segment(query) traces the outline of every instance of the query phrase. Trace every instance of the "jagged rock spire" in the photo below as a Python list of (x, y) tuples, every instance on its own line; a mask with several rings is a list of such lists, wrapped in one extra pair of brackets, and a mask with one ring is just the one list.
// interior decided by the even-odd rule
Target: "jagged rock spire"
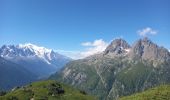
[(121, 39), (116, 39), (112, 41), (110, 45), (105, 49), (104, 54), (113, 53), (117, 54), (121, 54), (121, 53), (125, 52), (125, 50), (130, 48), (130, 45), (124, 40), (120, 38)]

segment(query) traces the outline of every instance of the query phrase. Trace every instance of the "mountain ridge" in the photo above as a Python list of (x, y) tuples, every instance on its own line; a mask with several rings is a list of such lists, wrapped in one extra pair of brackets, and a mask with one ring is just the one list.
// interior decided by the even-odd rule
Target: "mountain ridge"
[(36, 74), (41, 77), (47, 76), (59, 70), (68, 62), (72, 60), (72, 59), (65, 56), (61, 55), (56, 52), (55, 53), (52, 49), (48, 49), (44, 47), (40, 47), (29, 43), (28, 44), (10, 45), (3, 45), (0, 49), (0, 56), (5, 59), (20, 65), (32, 72)]
[[(117, 43), (117, 45), (113, 47), (111, 42), (111, 49), (110, 47), (105, 50), (108, 51), (113, 51), (108, 53), (104, 52), (100, 54), (96, 54), (85, 58), (83, 59), (73, 61), (69, 63), (65, 66), (63, 70), (51, 76), (50, 79), (55, 79), (64, 83), (69, 84), (77, 88), (82, 89), (99, 97), (100, 99), (101, 100), (105, 99), (106, 100), (115, 100), (119, 98), (119, 96), (129, 95), (139, 91), (143, 91), (144, 90), (163, 83), (170, 83), (170, 71), (169, 73), (170, 67), (170, 61), (169, 63), (170, 54), (167, 49), (158, 46), (150, 40), (148, 38), (144, 38), (139, 40), (135, 43), (131, 47), (127, 46), (129, 50), (128, 52), (118, 52), (121, 51), (125, 51), (126, 48), (124, 48), (120, 47), (121, 43)], [(146, 53), (149, 52), (154, 51), (154, 50), (158, 52), (156, 53)], [(149, 60), (147, 60), (151, 58), (153, 59)], [(115, 43), (114, 41), (113, 39), (113, 43)], [(123, 40), (119, 40), (117, 41), (121, 41)]]
[[(19, 66), (16, 68), (22, 70), (18, 70), (21, 71), (21, 72), (25, 71), (28, 71), (29, 75), (25, 74), (26, 76), (30, 76), (34, 75), (34, 77), (32, 81), (28, 81), (31, 82), (35, 80), (45, 79), (49, 77), (52, 74), (59, 70), (67, 63), (73, 59), (71, 59), (65, 56), (59, 54), (51, 49), (49, 49), (42, 47), (37, 46), (29, 43), (30, 44), (26, 44), (22, 45), (21, 44), (17, 45), (3, 45), (0, 49), (0, 57), (1, 57), (7, 61), (12, 63), (14, 64), (10, 64), (10, 70), (12, 70), (13, 67), (14, 69), (13, 65)], [(3, 76), (11, 76), (9, 75), (13, 73), (3, 73), (2, 77), (1, 78), (2, 79), (6, 78), (4, 77)], [(12, 88), (13, 84), (17, 85), (16, 83), (12, 82), (8, 84), (12, 85), (8, 89)], [(17, 70), (15, 74), (17, 75), (19, 73)], [(21, 79), (21, 78), (16, 81), (21, 81), (26, 79), (19, 80)], [(19, 86), (25, 84), (18, 84)], [(4, 68), (0, 70), (2, 70), (2, 71), (6, 68)], [(8, 77), (7, 79), (9, 80), (10, 78)], [(1, 66), (3, 67), (3, 65)], [(5, 87), (4, 85), (3, 87)], [(24, 78), (24, 75), (23, 76)]]
[(116, 39), (111, 42), (109, 46), (105, 49), (104, 54), (112, 53), (119, 54), (123, 53), (127, 53), (128, 51), (131, 47), (126, 41), (120, 38), (121, 39)]
[(50, 64), (50, 62), (49, 62), (52, 58), (50, 57), (55, 56), (62, 57), (68, 59), (72, 59), (68, 57), (67, 57), (57, 53), (58, 52), (54, 52), (52, 49), (46, 49), (48, 48), (38, 46), (30, 43), (25, 43), (27, 44), (11, 45), (3, 45), (1, 48), (0, 53), (1, 57), (15, 57), (19, 56), (24, 57), (32, 57), (36, 56), (43, 59), (45, 61)]

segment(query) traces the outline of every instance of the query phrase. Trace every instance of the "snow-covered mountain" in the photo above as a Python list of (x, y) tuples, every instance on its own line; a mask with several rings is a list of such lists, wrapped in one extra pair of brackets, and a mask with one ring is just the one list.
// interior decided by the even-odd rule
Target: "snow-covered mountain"
[(0, 49), (0, 56), (5, 59), (8, 60), (9, 60), (24, 67), (25, 68), (34, 73), (40, 77), (44, 77), (48, 76), (53, 73), (62, 68), (65, 64), (71, 60), (71, 59), (65, 56), (59, 54), (51, 49), (48, 49), (44, 47), (40, 47), (30, 43), (26, 43), (28, 44), (11, 45), (3, 45)]
[(33, 57), (37, 57), (43, 60), (49, 64), (51, 64), (51, 60), (56, 59), (71, 59), (67, 57), (59, 54), (58, 53), (53, 51), (52, 49), (48, 49), (44, 47), (40, 47), (30, 43), (26, 43), (28, 44), (21, 44), (14, 46), (16, 45), (3, 45), (0, 50), (1, 57), (8, 58), (21, 57), (25, 57), (29, 58)]

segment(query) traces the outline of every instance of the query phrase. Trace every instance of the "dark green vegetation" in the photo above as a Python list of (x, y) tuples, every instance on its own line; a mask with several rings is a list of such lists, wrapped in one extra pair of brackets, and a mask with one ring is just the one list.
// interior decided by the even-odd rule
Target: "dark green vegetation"
[(101, 100), (116, 100), (120, 97), (129, 95), (133, 94), (137, 92), (140, 92), (153, 87), (158, 86), (161, 84), (169, 84), (170, 82), (170, 52), (166, 49), (155, 44), (147, 38), (146, 38), (136, 41), (132, 46), (132, 47), (127, 44), (125, 40), (120, 39), (116, 39), (112, 41), (112, 43), (108, 46), (104, 52), (99, 54), (93, 55), (84, 59), (73, 61), (67, 64), (63, 70), (50, 77), (51, 79), (55, 79), (64, 83), (69, 84), (79, 89), (81, 89), (87, 91), (87, 92), (97, 96)]
[(134, 94), (130, 96), (120, 98), (120, 100), (170, 100), (170, 85), (161, 85), (161, 86), (150, 89), (143, 92)]
[(145, 63), (142, 61), (128, 62), (128, 60), (124, 59), (120, 58), (122, 57), (111, 59), (113, 58), (103, 57), (104, 58), (96, 59), (87, 59), (70, 62), (63, 71), (52, 76), (51, 78), (63, 82), (67, 84), (70, 84), (79, 89), (85, 90), (86, 91), (100, 98), (100, 100), (111, 100), (119, 98), (121, 96), (125, 96), (130, 95), (134, 93), (139, 92), (144, 90), (158, 85), (164, 83), (170, 83), (170, 67), (168, 63), (163, 63), (165, 64), (158, 65), (158, 67), (154, 67), (151, 63)]
[(44, 81), (36, 82), (20, 88), (16, 88), (14, 89), (10, 92), (3, 96), (0, 96), (0, 100), (29, 100), (33, 98), (35, 99), (33, 100), (94, 100), (96, 99), (92, 96), (87, 95), (86, 92), (82, 91), (79, 91), (70, 87), (66, 85), (61, 84), (55, 81), (50, 80), (48, 81)]
[[(141, 92), (150, 88), (157, 86), (161, 84), (170, 84), (170, 52), (164, 48), (158, 46), (146, 38), (138, 41), (131, 48), (124, 40), (118, 39), (114, 40), (108, 47), (105, 52), (99, 54), (93, 55), (84, 59), (76, 60), (69, 63), (61, 70), (55, 74), (48, 79), (53, 79), (68, 85), (72, 85), (73, 87), (84, 91), (79, 91), (71, 88), (66, 85), (60, 84), (54, 81), (45, 81), (41, 82), (33, 83), (25, 87), (20, 88), (16, 88), (14, 91), (10, 92), (5, 95), (5, 93), (1, 92), (2, 97), (0, 99), (10, 99), (14, 100), (17, 99), (22, 100), (34, 98), (36, 100), (48, 100), (46, 99), (53, 100), (57, 99), (64, 100), (93, 100), (93, 97), (86, 94), (94, 95), (101, 100), (117, 100), (121, 97), (127, 96), (136, 93)], [(2, 82), (3, 84), (7, 84), (6, 82)], [(7, 72), (3, 70), (2, 73)], [(16, 77), (16, 74), (12, 74)], [(12, 81), (17, 81), (16, 79)], [(21, 77), (23, 76), (18, 76)]]

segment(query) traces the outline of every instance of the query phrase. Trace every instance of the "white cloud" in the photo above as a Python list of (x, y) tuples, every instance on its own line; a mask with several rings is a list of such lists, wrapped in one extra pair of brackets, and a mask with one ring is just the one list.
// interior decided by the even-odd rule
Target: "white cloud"
[(137, 33), (141, 36), (154, 35), (156, 35), (158, 32), (157, 31), (152, 29), (153, 28), (148, 27), (141, 30), (138, 30)]
[(99, 40), (95, 40), (92, 42), (85, 42), (80, 44), (85, 47), (85, 50), (79, 51), (71, 51), (57, 50), (57, 52), (58, 52), (72, 58), (73, 59), (81, 59), (89, 56), (95, 54), (100, 53), (105, 50), (108, 45), (109, 44), (101, 39), (97, 39)]
[(82, 43), (82, 47), (83, 46), (87, 47), (85, 51), (81, 52), (81, 54), (83, 58), (94, 54), (100, 53), (105, 50), (108, 45), (109, 44), (101, 39), (98, 40), (93, 41), (95, 42), (88, 42)]

